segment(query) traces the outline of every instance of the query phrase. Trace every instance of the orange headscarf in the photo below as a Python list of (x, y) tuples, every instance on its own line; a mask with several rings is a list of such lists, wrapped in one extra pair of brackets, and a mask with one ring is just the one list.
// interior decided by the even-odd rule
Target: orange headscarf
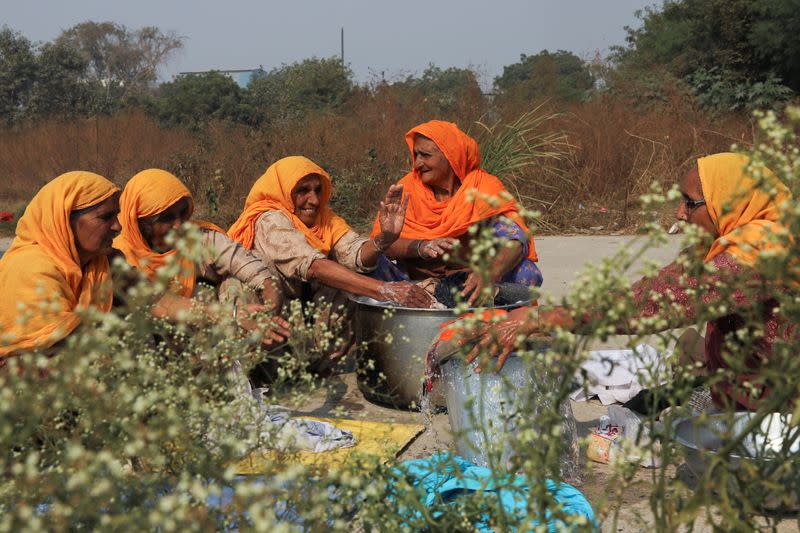
[[(90, 172), (75, 171), (63, 174), (45, 185), (32, 199), (18, 223), (14, 241), (0, 261), (0, 358), (18, 351), (50, 347), (70, 334), (79, 324), (81, 319), (75, 311), (92, 306), (104, 311), (111, 310), (113, 293), (110, 289), (109, 264), (105, 256), (93, 259), (82, 268), (70, 222), (70, 212), (94, 206), (108, 199), (120, 189), (105, 178)], [(25, 312), (31, 315), (27, 321), (21, 322), (20, 318)], [(40, 308), (46, 304), (55, 304), (57, 307)]]
[[(400, 237), (410, 239), (430, 239), (461, 236), (475, 223), (497, 215), (505, 215), (519, 225), (527, 234), (528, 230), (518, 213), (518, 205), (514, 199), (503, 200), (495, 207), (488, 205), (487, 198), (498, 198), (508, 192), (499, 179), (480, 168), (481, 160), (477, 142), (459, 129), (455, 123), (433, 120), (412, 128), (405, 136), (413, 161), (414, 135), (419, 134), (432, 140), (444, 154), (461, 185), (452, 198), (446, 201), (436, 201), (432, 190), (423, 183), (415, 169), (409, 172), (398, 183), (404, 187), (404, 193), (410, 197), (404, 225)], [(534, 261), (538, 260), (532, 235), (529, 239), (528, 258)], [(380, 229), (377, 217), (373, 226), (372, 236), (379, 235)]]
[[(311, 160), (302, 156), (290, 156), (273, 163), (255, 183), (248, 194), (242, 214), (229, 230), (228, 235), (248, 249), (252, 249), (255, 236), (255, 222), (265, 211), (276, 210), (281, 211), (287, 215), (295, 227), (304, 234), (308, 243), (327, 256), (338, 240), (350, 230), (350, 226), (327, 206), (332, 193), (331, 179), (327, 172)], [(315, 225), (309, 228), (294, 214), (295, 209), (291, 194), (293, 189), (300, 180), (311, 174), (319, 175), (322, 183), (322, 195)]]
[[(194, 204), (190, 191), (179, 179), (169, 172), (158, 169), (149, 169), (140, 172), (131, 178), (125, 186), (120, 199), (120, 223), (123, 230), (114, 242), (114, 246), (124, 254), (128, 263), (142, 271), (150, 278), (154, 278), (157, 270), (163, 266), (169, 257), (178, 253), (174, 249), (164, 253), (158, 253), (149, 247), (140, 231), (138, 219), (159, 214), (183, 198), (189, 199), (189, 217), (194, 211)], [(181, 296), (189, 297), (193, 294), (196, 282), (196, 269), (193, 261), (187, 258), (180, 258), (181, 272), (176, 280), (177, 291)], [(201, 227), (224, 233), (222, 229), (210, 223), (201, 221), (191, 221)]]
[(720, 235), (713, 243), (705, 258), (706, 263), (722, 252), (733, 255), (739, 261), (748, 265), (755, 265), (759, 251), (770, 249), (781, 249), (780, 244), (769, 241), (769, 236), (787, 230), (779, 222), (779, 207), (793, 196), (787, 187), (765, 166), (761, 169), (765, 183), (759, 184), (755, 178), (745, 173), (749, 160), (747, 156), (731, 153), (719, 153), (698, 159), (697, 163), (704, 197), (709, 214)]

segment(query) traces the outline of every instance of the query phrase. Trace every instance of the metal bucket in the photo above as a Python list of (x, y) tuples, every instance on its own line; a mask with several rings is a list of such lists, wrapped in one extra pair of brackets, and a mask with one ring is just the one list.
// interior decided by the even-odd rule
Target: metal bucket
[[(800, 457), (792, 465), (788, 472), (775, 472), (774, 459), (769, 458), (772, 451), (787, 446), (790, 454), (797, 454), (800, 450), (800, 439), (795, 431), (789, 431), (790, 416), (776, 413), (766, 416), (760, 425), (742, 438), (740, 446), (728, 456), (728, 468), (733, 474), (740, 470), (743, 476), (742, 484), (729, 479), (729, 494), (748, 500), (761, 509), (767, 511), (795, 511), (800, 508)], [(720, 449), (730, 441), (741, 437), (755, 413), (749, 412), (737, 412), (732, 415), (726, 414), (699, 415), (678, 421), (675, 427), (675, 440), (681, 445), (688, 467), (698, 476), (703, 476)], [(782, 486), (781, 491), (766, 489), (765, 479), (771, 481), (771, 486)], [(783, 442), (786, 435), (793, 435), (794, 441), (787, 443)], [(747, 483), (747, 478), (754, 475), (758, 478), (751, 484)]]
[[(396, 307), (364, 297), (350, 297), (357, 304), (356, 323), (356, 338), (359, 344), (366, 343), (366, 348), (359, 355), (358, 376), (359, 388), (367, 399), (399, 408), (408, 408), (413, 404), (419, 406), (422, 387), (425, 380), (425, 359), (433, 341), (439, 333), (441, 324), (457, 318), (452, 309), (424, 309)], [(431, 406), (444, 407), (445, 403), (440, 384), (436, 383), (430, 397)], [(515, 305), (499, 307), (499, 309), (512, 309), (530, 302), (521, 302)]]
[[(499, 457), (501, 464), (506, 465), (512, 457), (513, 450), (506, 436), (516, 433), (520, 420), (518, 410), (521, 393), (534, 400), (528, 412), (536, 420), (537, 414), (552, 408), (547, 391), (553, 392), (558, 376), (546, 371), (538, 372), (526, 367), (522, 358), (512, 353), (508, 358), (500, 372), (484, 371), (478, 374), (473, 371), (477, 362), (468, 365), (458, 356), (444, 362), (441, 367), (448, 415), (457, 453), (479, 466), (489, 466), (490, 456)], [(566, 398), (559, 407), (564, 445), (564, 452), (560, 460), (562, 479), (580, 482), (580, 453), (577, 437), (577, 429), (570, 403)], [(550, 428), (537, 428), (549, 432)]]

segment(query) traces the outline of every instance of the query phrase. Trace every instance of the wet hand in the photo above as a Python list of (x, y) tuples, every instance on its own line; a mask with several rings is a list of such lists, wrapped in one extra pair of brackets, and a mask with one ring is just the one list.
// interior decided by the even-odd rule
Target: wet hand
[(536, 332), (535, 322), (530, 318), (530, 307), (522, 307), (509, 312), (502, 321), (485, 323), (480, 326), (474, 334), (464, 336), (459, 342), (460, 346), (469, 343), (476, 338), (480, 339), (470, 351), (466, 358), (466, 362), (470, 363), (483, 354), (484, 355), (474, 371), (480, 373), (482, 363), (492, 358), (498, 358), (493, 371), (497, 372), (501, 370), (511, 352), (517, 347), (517, 339), (521, 336), (526, 337)]
[(461, 292), (461, 296), (466, 298), (467, 304), (471, 307), (475, 307), (476, 305), (488, 303), (484, 300), (488, 300), (492, 295), (485, 295), (483, 290), (485, 286), (484, 281), (488, 281), (491, 286), (493, 280), (484, 280), (483, 276), (472, 271), (468, 276), (464, 284), (464, 288)]
[(424, 308), (428, 309), (437, 303), (436, 299), (421, 287), (409, 281), (402, 281), (398, 282), (387, 282), (382, 284), (378, 291), (382, 300), (390, 301), (404, 307), (419, 308)]
[(437, 238), (430, 240), (425, 240), (421, 241), (417, 249), (419, 257), (423, 259), (435, 259), (443, 256), (453, 250), (454, 247), (457, 242), (457, 239), (449, 238)]

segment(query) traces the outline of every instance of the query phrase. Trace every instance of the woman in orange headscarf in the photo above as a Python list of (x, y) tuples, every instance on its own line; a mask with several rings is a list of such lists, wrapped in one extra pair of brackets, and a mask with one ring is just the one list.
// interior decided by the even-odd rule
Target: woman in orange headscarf
[[(381, 261), (378, 275), (384, 279), (406, 279), (445, 278), (439, 288), (452, 284), (463, 285), (462, 293), (472, 305), (481, 295), (482, 278), (469, 270), (464, 261), (470, 247), (467, 231), (475, 224), (491, 224), (497, 237), (508, 239), (509, 244), (500, 250), (490, 269), (489, 282), (508, 282), (534, 286), (542, 285), (542, 276), (535, 262), (537, 257), (533, 238), (518, 213), (518, 206), (498, 178), (480, 168), (481, 160), (477, 142), (464, 133), (453, 123), (435, 120), (413, 127), (405, 136), (412, 157), (413, 169), (399, 181), (410, 198), (404, 226), (399, 239), (387, 250), (387, 256), (397, 261), (397, 267), (388, 261)], [(445, 262), (442, 258), (459, 240), (462, 252), (455, 262)], [(437, 297), (448, 291), (436, 290)], [(372, 233), (377, 234), (377, 220)]]
[(306, 157), (292, 156), (277, 161), (256, 181), (247, 197), (242, 214), (229, 230), (229, 235), (248, 249), (252, 249), (274, 264), (281, 280), (281, 288), (288, 297), (322, 306), (314, 321), (334, 334), (336, 343), (328, 343), (322, 335), (316, 349), (324, 356), (314, 363), (315, 370), (326, 372), (351, 350), (354, 340), (352, 322), (354, 306), (342, 291), (382, 301), (391, 301), (406, 307), (429, 307), (435, 302), (423, 289), (409, 282), (382, 282), (363, 275), (373, 270), (379, 256), (397, 237), (402, 226), (406, 205), (402, 198), (402, 187), (391, 187), (380, 207), (380, 232), (372, 239), (361, 237), (327, 206), (332, 193), (331, 179), (326, 171)]
[[(169, 172), (158, 169), (149, 169), (138, 173), (128, 181), (120, 198), (120, 222), (122, 230), (114, 242), (115, 247), (122, 252), (129, 263), (152, 279), (177, 252), (165, 239), (167, 235), (189, 221), (194, 211), (194, 203), (190, 192), (180, 180)], [(181, 311), (199, 305), (189, 299), (194, 295), (198, 278), (217, 286), (228, 278), (237, 280), (261, 296), (261, 300), (273, 311), (280, 307), (282, 299), (274, 282), (274, 276), (268, 265), (259, 257), (232, 240), (218, 227), (208, 222), (192, 221), (201, 231), (201, 259), (198, 263), (188, 258), (177, 258), (181, 269), (172, 281), (171, 290), (156, 303), (154, 310), (156, 316), (175, 317)], [(284, 340), (287, 324), (278, 318), (279, 328), (265, 336), (265, 344)], [(248, 305), (245, 311), (254, 312), (266, 309), (260, 305)], [(239, 322), (248, 329), (247, 325), (254, 326), (249, 320)]]
[[(750, 163), (749, 157), (732, 153), (719, 153), (699, 159), (680, 183), (681, 200), (677, 212), (677, 220), (699, 227), (713, 239), (709, 248), (700, 250), (700, 257), (712, 270), (695, 276), (685, 270), (682, 262), (675, 262), (663, 268), (653, 277), (642, 278), (633, 286), (633, 300), (638, 312), (631, 320), (658, 315), (664, 319), (664, 329), (691, 326), (700, 310), (722, 309), (721, 315), (707, 323), (703, 349), (699, 356), (707, 375), (712, 376), (719, 370), (733, 369), (735, 377), (714, 384), (713, 391), (716, 402), (754, 409), (768, 394), (770, 385), (760, 378), (759, 368), (768, 363), (775, 340), (796, 340), (796, 328), (777, 313), (776, 294), (766, 289), (776, 284), (764, 284), (758, 269), (759, 256), (766, 251), (780, 255), (789, 236), (788, 229), (780, 223), (780, 212), (792, 198), (791, 191), (765, 167), (758, 169), (762, 182), (744, 171)], [(492, 353), (500, 353), (499, 368), (512, 349), (519, 334), (529, 335), (559, 327), (574, 328), (594, 318), (589, 312), (576, 320), (566, 308), (539, 309), (537, 318), (529, 317), (529, 308), (509, 312), (505, 321), (492, 325), (492, 333), (486, 332), (483, 341), (472, 351), (471, 358), (476, 357), (480, 347), (491, 346)], [(741, 343), (736, 332), (751, 324), (744, 317), (762, 322), (764, 335), (755, 341), (752, 352), (743, 360), (732, 360), (741, 356)], [(624, 334), (636, 327), (626, 320), (618, 326)], [(727, 287), (736, 288), (731, 296), (724, 293)], [(795, 287), (781, 287), (782, 291), (795, 290)], [(746, 284), (751, 290), (742, 290)], [(698, 295), (698, 286), (704, 290)]]
[(3, 296), (0, 306), (0, 359), (27, 350), (48, 349), (66, 337), (81, 323), (80, 310), (93, 307), (106, 312), (111, 308), (112, 294), (107, 255), (112, 251), (112, 240), (120, 229), (117, 217), (119, 210), (119, 189), (107, 179), (93, 173), (76, 171), (63, 174), (45, 185), (32, 199), (18, 223), (14, 241), (0, 261), (0, 292)]
[(228, 234), (248, 249), (252, 249), (274, 264), (282, 282), (282, 288), (290, 298), (307, 297), (345, 303), (339, 290), (383, 301), (387, 300), (409, 307), (429, 307), (434, 301), (424, 290), (409, 282), (390, 283), (378, 281), (363, 275), (374, 270), (378, 256), (396, 240), (402, 226), (406, 205), (402, 198), (403, 187), (392, 186), (380, 208), (377, 231), (373, 239), (361, 237), (327, 206), (333, 190), (328, 172), (303, 156), (290, 156), (277, 161), (256, 181), (247, 197), (242, 214), (229, 230)]

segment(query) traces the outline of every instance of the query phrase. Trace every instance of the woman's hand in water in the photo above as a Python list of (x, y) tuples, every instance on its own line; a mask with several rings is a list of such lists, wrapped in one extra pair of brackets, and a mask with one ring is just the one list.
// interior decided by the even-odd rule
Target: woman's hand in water
[(398, 239), (403, 228), (406, 210), (409, 202), (409, 195), (403, 196), (403, 186), (395, 184), (390, 186), (384, 199), (380, 204), (378, 218), (381, 232), (375, 239), (376, 247), (381, 251), (385, 250)]
[(423, 288), (409, 281), (400, 281), (398, 282), (386, 282), (381, 285), (378, 290), (381, 300), (390, 301), (403, 307), (420, 308), (432, 308), (437, 302), (435, 298)]
[[(522, 307), (511, 311), (499, 322), (487, 322), (480, 326), (475, 333), (463, 337), (458, 343), (463, 344), (468, 344), (472, 341), (479, 339), (465, 359), (469, 364), (484, 353), (487, 359), (497, 357), (497, 362), (493, 371), (497, 372), (501, 370), (509, 355), (517, 346), (517, 341), (520, 336), (527, 337), (537, 331), (537, 320), (531, 316), (531, 307)], [(480, 362), (475, 369), (476, 374), (481, 372)]]
[(492, 294), (484, 295), (485, 280), (491, 287), (496, 280), (487, 280), (480, 274), (472, 271), (468, 276), (464, 284), (464, 288), (461, 292), (461, 296), (467, 298), (467, 304), (471, 307), (478, 305), (490, 304), (494, 295)]

